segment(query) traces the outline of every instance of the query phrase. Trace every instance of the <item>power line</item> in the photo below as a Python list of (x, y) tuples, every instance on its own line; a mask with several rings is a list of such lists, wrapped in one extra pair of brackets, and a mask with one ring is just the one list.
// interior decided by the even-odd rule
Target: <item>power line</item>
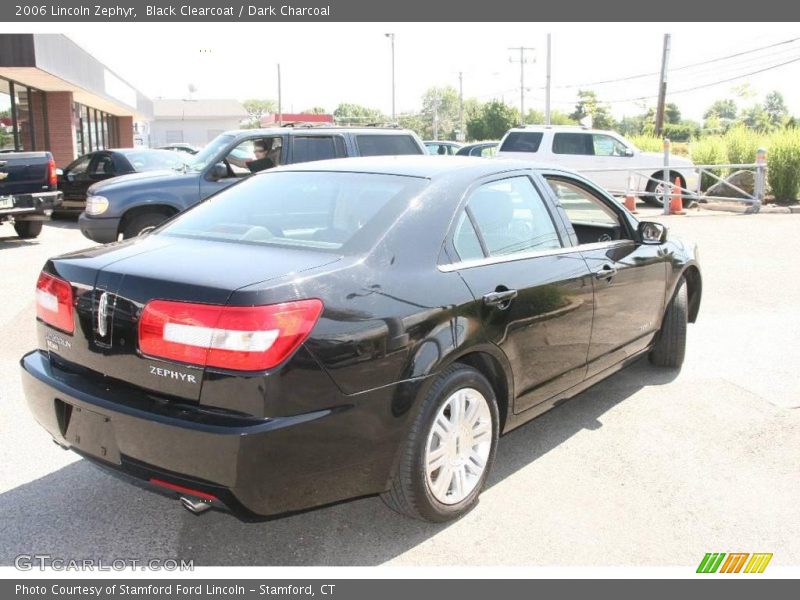
[[(792, 43), (800, 40), (800, 38), (794, 38), (765, 46), (736, 53), (708, 60), (693, 63), (670, 69), (670, 73), (704, 65), (711, 64), (772, 48)], [(628, 81), (641, 78), (659, 75), (659, 71), (656, 71), (619, 78), (580, 84), (566, 84), (553, 87), (560, 89), (565, 89), (595, 86)]]

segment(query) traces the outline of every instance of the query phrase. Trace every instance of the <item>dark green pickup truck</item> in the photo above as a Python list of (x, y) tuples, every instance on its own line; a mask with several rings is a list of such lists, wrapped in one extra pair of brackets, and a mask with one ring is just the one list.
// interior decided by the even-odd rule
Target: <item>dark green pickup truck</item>
[(14, 153), (0, 153), (0, 223), (11, 223), (19, 237), (26, 239), (37, 237), (41, 232), (44, 221), (49, 219), (54, 209), (62, 204), (62, 193), (57, 190), (57, 173), (53, 157), (49, 152), (16, 152)]

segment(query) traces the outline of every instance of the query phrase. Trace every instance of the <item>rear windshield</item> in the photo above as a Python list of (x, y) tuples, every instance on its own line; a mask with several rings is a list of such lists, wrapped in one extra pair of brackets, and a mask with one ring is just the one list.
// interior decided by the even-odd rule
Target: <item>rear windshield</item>
[(511, 132), (504, 140), (500, 149), (501, 152), (538, 152), (543, 136), (543, 132)]
[(367, 248), (383, 234), (416, 194), (426, 185), (428, 180), (412, 177), (376, 174), (329, 172), (268, 172), (247, 179), (199, 204), (158, 231), (157, 235), (177, 236), (312, 249), (346, 254)]
[(356, 142), (360, 156), (404, 155), (416, 155), (423, 154), (423, 152), (410, 135), (376, 135), (364, 134), (356, 136)]

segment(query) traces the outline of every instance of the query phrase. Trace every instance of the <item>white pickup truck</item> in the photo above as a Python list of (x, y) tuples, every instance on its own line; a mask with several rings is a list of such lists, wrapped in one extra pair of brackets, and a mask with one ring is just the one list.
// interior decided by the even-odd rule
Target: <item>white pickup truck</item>
[[(590, 129), (577, 126), (528, 126), (510, 129), (501, 140), (497, 156), (527, 160), (542, 164), (564, 167), (580, 172), (615, 195), (624, 195), (628, 188), (629, 177), (633, 174), (632, 191), (650, 204), (662, 206), (663, 186), (649, 178), (663, 180), (663, 153), (643, 152), (616, 132)], [(684, 188), (694, 191), (697, 181), (697, 175), (690, 160), (671, 154), (670, 161), (670, 179), (674, 182), (676, 176), (680, 176)]]

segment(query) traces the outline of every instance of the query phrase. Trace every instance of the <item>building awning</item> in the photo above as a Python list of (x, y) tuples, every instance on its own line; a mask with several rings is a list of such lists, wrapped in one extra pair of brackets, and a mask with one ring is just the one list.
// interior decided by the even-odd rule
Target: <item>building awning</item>
[(64, 35), (50, 34), (0, 34), (0, 76), (46, 92), (72, 92), (74, 101), (117, 116), (131, 116), (135, 120), (151, 120), (153, 116), (153, 102)]

